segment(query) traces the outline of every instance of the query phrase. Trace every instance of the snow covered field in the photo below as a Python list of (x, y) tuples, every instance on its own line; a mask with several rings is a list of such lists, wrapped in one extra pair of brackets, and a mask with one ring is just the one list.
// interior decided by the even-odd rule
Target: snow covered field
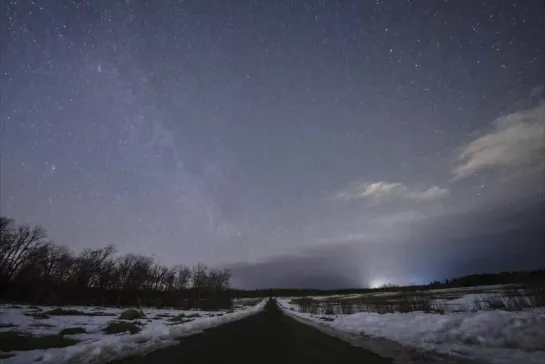
[(452, 291), (435, 300), (445, 307), (455, 307), (441, 314), (418, 311), (405, 313), (391, 313), (359, 312), (351, 314), (342, 314), (324, 315), (323, 310), (316, 314), (299, 312), (299, 306), (291, 303), (291, 298), (279, 299), (278, 302), (285, 313), (305, 322), (326, 327), (340, 333), (357, 336), (364, 335), (392, 340), (405, 346), (488, 362), (505, 364), (517, 362), (526, 364), (545, 363), (545, 308), (531, 308), (518, 311), (492, 310), (478, 302), (489, 302), (488, 298), (493, 297), (499, 300), (505, 299), (498, 290), (490, 290), (479, 293), (470, 293), (451, 295)]
[[(70, 315), (42, 315), (55, 308), (20, 305), (14, 306), (0, 305), (0, 333), (16, 332), (33, 336), (58, 335), (63, 329), (79, 328), (86, 332), (64, 336), (65, 338), (77, 340), (75, 345), (59, 348), (40, 349), (2, 353), (3, 357), (12, 356), (8, 358), (0, 359), (1, 363), (16, 364), (33, 362), (40, 363), (102, 363), (114, 359), (148, 352), (177, 343), (177, 338), (198, 333), (207, 328), (216, 326), (246, 317), (263, 310), (266, 299), (254, 306), (244, 306), (240, 303), (236, 304), (233, 311), (214, 311), (214, 312), (143, 308), (145, 318), (129, 321), (118, 319), (124, 309), (100, 307), (62, 307), (63, 310), (75, 310), (80, 314)], [(111, 322), (123, 322), (135, 324), (141, 330), (133, 335), (128, 332), (116, 334), (107, 334), (103, 331)]]

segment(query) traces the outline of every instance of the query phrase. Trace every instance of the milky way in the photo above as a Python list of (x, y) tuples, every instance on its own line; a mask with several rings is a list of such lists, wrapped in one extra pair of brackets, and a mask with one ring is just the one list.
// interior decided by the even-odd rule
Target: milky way
[(114, 244), (120, 252), (152, 255), (165, 264), (231, 265), (239, 286), (288, 285), (365, 285), (382, 278), (400, 282), (430, 280), (448, 275), (488, 270), (538, 267), (536, 252), (544, 252), (545, 233), (536, 226), (544, 215), (543, 177), (545, 173), (545, 3), (535, 1), (70, 1), (2, 1), (2, 64), (1, 213), (21, 222), (44, 225), (52, 239), (77, 251)]

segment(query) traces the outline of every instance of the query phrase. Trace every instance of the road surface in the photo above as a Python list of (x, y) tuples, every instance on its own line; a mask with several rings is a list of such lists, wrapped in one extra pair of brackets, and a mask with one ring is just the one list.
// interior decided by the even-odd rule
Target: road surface
[(150, 353), (144, 356), (138, 356), (112, 362), (118, 364), (170, 364), (177, 363), (181, 364), (196, 363), (200, 364), (209, 363), (250, 363), (254, 364), (265, 363), (279, 363), (283, 364), (292, 363), (341, 363), (380, 364), (393, 363), (390, 359), (383, 358), (371, 352), (351, 345), (343, 341), (326, 335), (283, 314), (279, 309), (274, 301), (268, 301), (264, 311), (244, 319), (206, 330), (204, 333), (182, 338), (179, 345), (170, 346)]

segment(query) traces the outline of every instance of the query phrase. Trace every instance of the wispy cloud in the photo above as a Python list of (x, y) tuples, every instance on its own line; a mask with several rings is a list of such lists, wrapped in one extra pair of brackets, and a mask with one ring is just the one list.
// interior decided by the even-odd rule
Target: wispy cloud
[(401, 199), (417, 201), (425, 201), (434, 200), (446, 196), (450, 191), (446, 188), (442, 188), (437, 186), (433, 186), (427, 189), (423, 190), (410, 189), (409, 187), (399, 182), (392, 183), (381, 181), (378, 182), (364, 183), (359, 184), (340, 192), (336, 195), (337, 199), (343, 200), (345, 201), (357, 199), (370, 199), (377, 202), (387, 201), (397, 199)]
[(492, 130), (478, 138), (473, 140), (463, 147), (458, 157), (458, 163), (453, 170), (454, 179), (463, 179), (483, 170), (497, 168), (518, 168), (539, 166), (545, 164), (545, 103), (543, 100), (538, 106), (527, 110), (512, 113), (500, 117), (493, 122)]

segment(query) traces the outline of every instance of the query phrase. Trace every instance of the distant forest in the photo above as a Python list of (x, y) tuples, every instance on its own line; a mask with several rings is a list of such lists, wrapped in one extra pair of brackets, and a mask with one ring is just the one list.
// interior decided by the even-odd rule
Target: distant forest
[(432, 282), (428, 285), (400, 287), (389, 284), (377, 289), (362, 288), (331, 290), (307, 289), (275, 289), (239, 290), (230, 288), (230, 271), (226, 269), (210, 269), (201, 263), (191, 267), (180, 265), (169, 267), (159, 264), (149, 257), (131, 254), (118, 256), (113, 246), (97, 249), (87, 249), (76, 255), (65, 246), (51, 242), (42, 228), (17, 223), (12, 219), (0, 216), (0, 302), (24, 302), (36, 304), (67, 305), (145, 306), (211, 309), (229, 308), (232, 304), (232, 298), (252, 297), (325, 295), (362, 293), (392, 290), (408, 290), (465, 287), (502, 284), (530, 284), (545, 281), (545, 270), (523, 271), (477, 274)]

